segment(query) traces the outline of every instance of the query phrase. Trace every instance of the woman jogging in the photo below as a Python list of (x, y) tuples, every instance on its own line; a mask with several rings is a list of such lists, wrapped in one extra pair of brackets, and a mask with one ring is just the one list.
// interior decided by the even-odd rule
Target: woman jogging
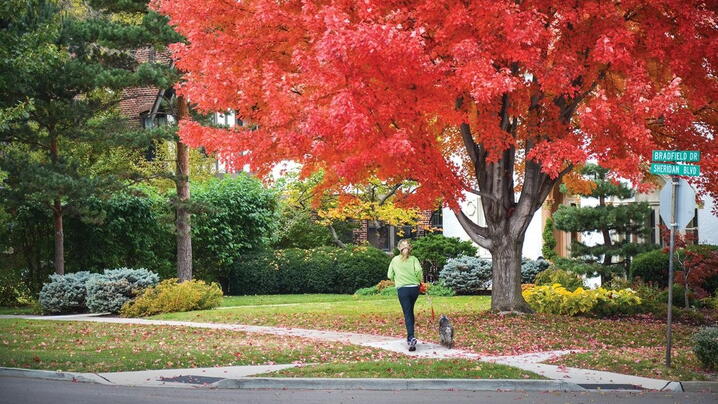
[(409, 347), (409, 351), (415, 351), (417, 341), (414, 334), (414, 327), (415, 323), (414, 308), (415, 303), (419, 295), (419, 287), (423, 280), (423, 272), (419, 260), (415, 257), (411, 255), (411, 245), (409, 240), (404, 239), (399, 242), (397, 247), (401, 253), (394, 257), (389, 266), (387, 277), (394, 282), (397, 289), (398, 297), (400, 303), (403, 311), (407, 333), (407, 342)]

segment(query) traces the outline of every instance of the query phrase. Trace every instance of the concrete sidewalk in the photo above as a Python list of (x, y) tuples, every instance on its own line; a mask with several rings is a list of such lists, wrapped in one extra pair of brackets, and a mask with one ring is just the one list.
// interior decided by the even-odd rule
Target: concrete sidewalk
[[(44, 316), (18, 316), (0, 315), (0, 318), (18, 318), (51, 321), (76, 321), (146, 325), (158, 325), (232, 330), (236, 331), (299, 337), (327, 341), (341, 342), (386, 350), (416, 357), (431, 359), (469, 359), (511, 366), (536, 373), (554, 381), (567, 382), (578, 385), (597, 386), (608, 388), (612, 385), (643, 389), (680, 391), (680, 384), (676, 382), (600, 371), (559, 366), (540, 363), (547, 360), (576, 351), (551, 351), (512, 356), (481, 356), (473, 352), (457, 349), (449, 349), (437, 344), (420, 341), (415, 352), (408, 352), (405, 341), (399, 338), (357, 333), (262, 326), (215, 323), (139, 319), (135, 318), (104, 317), (96, 315)], [(250, 374), (241, 373), (244, 377)], [(261, 371), (252, 374), (265, 373)]]

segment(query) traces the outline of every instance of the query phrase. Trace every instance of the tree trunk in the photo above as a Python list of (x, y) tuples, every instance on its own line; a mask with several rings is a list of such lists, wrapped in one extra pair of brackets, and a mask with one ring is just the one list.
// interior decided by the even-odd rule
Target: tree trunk
[(500, 240), (497, 246), (490, 251), (492, 255), (492, 293), (491, 310), (495, 312), (533, 312), (522, 296), (521, 283), (521, 266), (523, 239), (517, 240), (510, 240), (508, 236)]
[(61, 203), (60, 199), (55, 199), (53, 205), (54, 227), (55, 231), (54, 246), (54, 260), (55, 274), (64, 275), (64, 243), (63, 220), (63, 215)]
[[(54, 261), (55, 273), (59, 275), (64, 275), (64, 242), (63, 219), (63, 213), (61, 201), (58, 195), (53, 201), (53, 207), (52, 205), (53, 214), (55, 235), (54, 240)], [(58, 150), (57, 137), (52, 136), (50, 140), (50, 157), (53, 164), (57, 163), (59, 154)]]
[[(177, 178), (176, 186), (177, 190), (176, 225), (177, 253), (177, 275), (180, 281), (192, 280), (192, 254), (190, 213), (187, 207), (187, 204), (190, 198), (189, 181), (189, 164), (188, 147), (178, 140), (177, 145), (177, 168), (176, 172)], [(187, 103), (183, 97), (178, 97), (178, 121), (189, 115)]]

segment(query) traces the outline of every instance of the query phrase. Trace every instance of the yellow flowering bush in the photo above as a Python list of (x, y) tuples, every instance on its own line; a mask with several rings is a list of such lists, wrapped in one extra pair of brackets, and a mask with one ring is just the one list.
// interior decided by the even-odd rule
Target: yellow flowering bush
[(587, 290), (580, 287), (573, 291), (568, 290), (558, 283), (550, 285), (542, 285), (526, 288), (523, 292), (523, 297), (536, 312), (574, 316), (588, 313), (600, 315), (629, 314), (637, 310), (641, 302), (635, 291), (630, 289), (610, 290), (600, 288), (593, 290)]
[(146, 288), (143, 293), (136, 298), (124, 304), (120, 311), (121, 315), (125, 317), (140, 317), (163, 313), (210, 309), (216, 307), (221, 304), (223, 294), (221, 289), (217, 283), (208, 284), (200, 280), (192, 280), (179, 283), (177, 277), (160, 282), (157, 286)]

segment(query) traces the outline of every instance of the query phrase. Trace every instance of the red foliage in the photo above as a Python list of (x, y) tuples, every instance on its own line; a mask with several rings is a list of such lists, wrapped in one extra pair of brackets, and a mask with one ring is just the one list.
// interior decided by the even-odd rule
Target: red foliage
[(375, 175), (386, 181), (416, 180), (423, 186), (406, 201), (416, 206), (433, 206), (439, 198), (453, 205), (472, 183), (467, 153), (456, 125), (470, 122), (476, 142), (489, 152), (488, 161), (497, 161), (506, 148), (534, 144), (526, 157), (539, 163), (543, 171), (555, 178), (564, 167), (593, 158), (615, 174), (643, 184), (652, 149), (701, 150), (703, 178), (693, 180), (718, 195), (718, 144), (711, 134), (718, 133), (717, 95), (718, 42), (716, 0), (623, 0), (619, 1), (499, 0), (460, 1), (456, 0), (286, 0), (154, 0), (153, 6), (167, 16), (188, 42), (171, 47), (178, 67), (186, 73), (178, 92), (188, 97), (201, 112), (236, 110), (245, 121), (257, 126), (254, 131), (211, 129), (189, 121), (181, 122), (180, 135), (185, 143), (219, 153), (233, 168), (248, 163), (262, 175), (285, 158), (303, 163), (305, 170), (326, 169), (325, 185), (337, 190)]
[(711, 278), (718, 277), (718, 251), (694, 251), (688, 250), (684, 252), (686, 256), (683, 265), (686, 271), (678, 271), (676, 274), (676, 282), (685, 286), (687, 280), (690, 289), (698, 299), (710, 297), (710, 292), (705, 289), (707, 281)]

